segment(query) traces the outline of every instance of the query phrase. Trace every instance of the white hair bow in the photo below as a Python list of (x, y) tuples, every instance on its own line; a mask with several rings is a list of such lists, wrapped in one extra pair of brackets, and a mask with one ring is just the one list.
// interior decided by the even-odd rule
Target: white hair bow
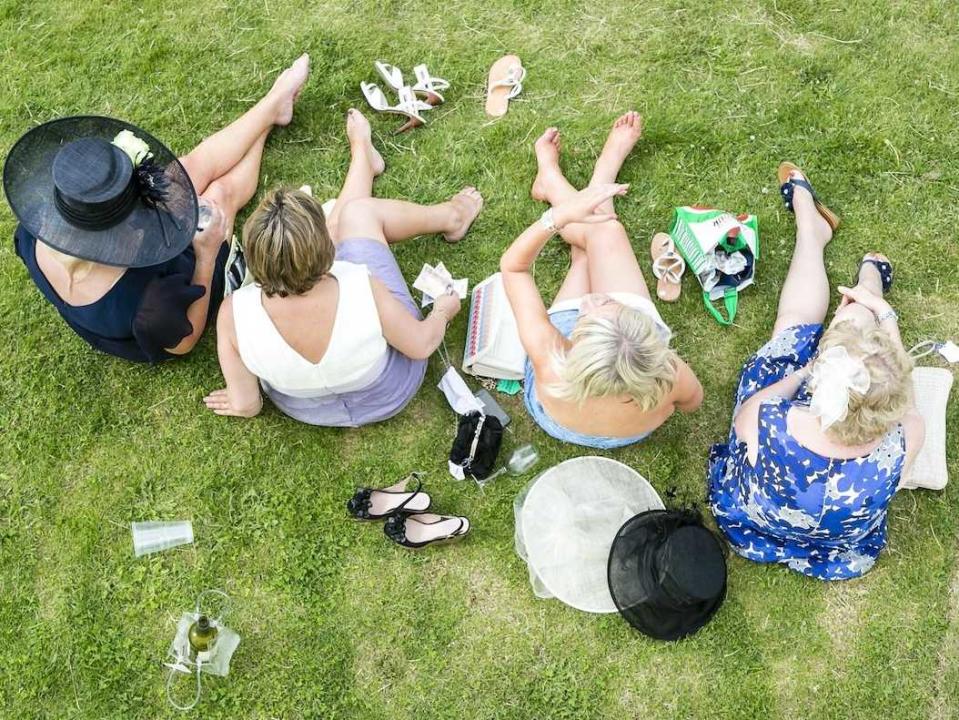
[(819, 417), (822, 429), (826, 430), (834, 424), (845, 419), (847, 415), (850, 390), (864, 395), (870, 388), (870, 374), (861, 359), (850, 357), (845, 347), (835, 346), (821, 353), (814, 365), (811, 375), (813, 390), (810, 410), (813, 415)]

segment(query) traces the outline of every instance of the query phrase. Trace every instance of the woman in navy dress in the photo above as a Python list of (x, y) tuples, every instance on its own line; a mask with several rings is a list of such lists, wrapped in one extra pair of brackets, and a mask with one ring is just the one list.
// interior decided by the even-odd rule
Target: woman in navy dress
[(830, 293), (822, 255), (839, 220), (817, 199), (803, 173), (789, 163), (779, 170), (786, 207), (796, 214), (797, 236), (793, 259), (783, 287), (772, 339), (746, 362), (740, 379), (729, 441), (712, 448), (709, 472), (710, 504), (719, 526), (739, 555), (758, 562), (781, 563), (805, 575), (824, 580), (850, 579), (869, 571), (886, 542), (887, 507), (924, 441), (923, 424), (912, 403), (910, 374), (912, 363), (901, 343), (896, 314), (883, 297), (892, 285), (892, 268), (886, 257), (872, 253), (863, 258), (853, 287), (838, 287), (843, 300), (828, 328), (823, 331)]
[(309, 57), (304, 55), (280, 75), (270, 92), (238, 120), (207, 139), (185, 157), (177, 159), (160, 141), (134, 125), (110, 118), (88, 116), (60, 118), (26, 132), (11, 151), (4, 166), (3, 187), (19, 223), (14, 236), (15, 248), (39, 290), (79, 336), (97, 350), (132, 361), (155, 362), (186, 354), (196, 345), (224, 294), (225, 274), (234, 217), (255, 193), (264, 145), (271, 128), (291, 122), (294, 103), (309, 73)]

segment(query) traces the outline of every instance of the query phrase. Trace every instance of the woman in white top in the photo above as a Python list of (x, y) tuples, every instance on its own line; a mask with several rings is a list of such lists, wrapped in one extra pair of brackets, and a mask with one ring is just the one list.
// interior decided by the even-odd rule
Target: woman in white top
[(422, 384), (427, 359), (442, 341), (447, 326), (461, 306), (454, 293), (436, 298), (432, 312), (423, 320), (388, 245), (418, 235), (440, 232), (449, 243), (461, 240), (483, 205), (480, 193), (470, 186), (444, 203), (428, 206), (371, 197), (373, 179), (385, 169), (383, 159), (372, 145), (369, 124), (359, 111), (351, 109), (346, 120), (352, 158), (342, 192), (327, 219), (318, 201), (300, 191), (281, 189), (270, 192), (243, 227), (244, 255), (255, 282), (237, 291), (222, 304), (218, 318), (218, 355), (227, 386), (205, 397), (206, 406), (218, 414), (251, 417), (262, 409), (260, 388), (287, 415), (314, 425), (354, 427), (386, 419), (402, 410)]

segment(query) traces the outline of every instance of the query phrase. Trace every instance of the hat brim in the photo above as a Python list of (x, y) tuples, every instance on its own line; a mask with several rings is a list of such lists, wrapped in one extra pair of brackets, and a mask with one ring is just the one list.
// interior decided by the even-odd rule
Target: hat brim
[(654, 575), (654, 555), (665, 534), (691, 523), (689, 514), (679, 511), (651, 510), (632, 517), (621, 527), (612, 544), (607, 570), (610, 593), (621, 616), (634, 628), (655, 639), (673, 641), (691, 635), (707, 624), (723, 603), (726, 593), (726, 581), (716, 596), (706, 601), (690, 605), (678, 606), (670, 601), (660, 590)]
[[(191, 242), (197, 228), (198, 204), (195, 189), (184, 167), (166, 146), (147, 132), (125, 121), (99, 116), (76, 116), (53, 120), (32, 129), (20, 138), (11, 150), (4, 165), (3, 187), (13, 212), (25, 230), (50, 246), (70, 256), (119, 267), (142, 267), (160, 264), (182, 253)], [(95, 137), (112, 141), (122, 130), (128, 130), (148, 144), (155, 164), (162, 168), (169, 182), (166, 200), (158, 207), (152, 207), (140, 200), (126, 218), (106, 230), (93, 231), (75, 227), (65, 220), (56, 209), (52, 173), (54, 159), (62, 146), (80, 138)]]

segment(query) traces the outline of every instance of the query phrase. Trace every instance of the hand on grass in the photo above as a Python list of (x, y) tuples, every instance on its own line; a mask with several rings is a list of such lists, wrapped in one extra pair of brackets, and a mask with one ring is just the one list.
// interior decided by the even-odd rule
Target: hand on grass
[(227, 389), (223, 388), (212, 392), (203, 399), (205, 405), (217, 415), (243, 417), (253, 417), (258, 413), (262, 405), (262, 400), (254, 407), (236, 407), (231, 400)]
[(594, 224), (616, 219), (616, 214), (603, 211), (599, 209), (600, 205), (614, 197), (625, 195), (629, 187), (629, 184), (620, 184), (613, 183), (593, 186), (580, 191), (567, 201), (553, 208), (553, 219), (557, 228), (561, 229), (571, 223), (577, 222)]

